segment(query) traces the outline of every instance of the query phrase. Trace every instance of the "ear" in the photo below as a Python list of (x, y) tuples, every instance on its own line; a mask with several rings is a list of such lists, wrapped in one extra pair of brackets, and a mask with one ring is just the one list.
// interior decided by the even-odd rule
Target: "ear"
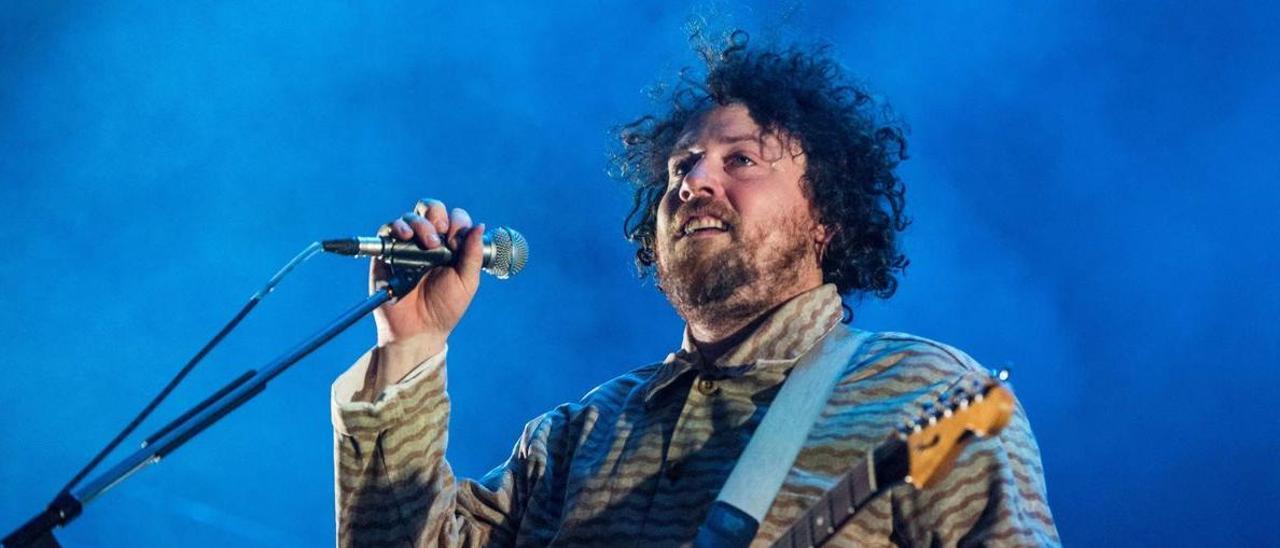
[(812, 231), (813, 233), (813, 241), (820, 244), (825, 243), (829, 236), (830, 231), (826, 225), (820, 223), (815, 225)]
[(818, 259), (820, 263), (824, 260), (827, 248), (830, 242), (834, 237), (838, 229), (821, 223), (815, 225), (812, 231), (812, 239)]

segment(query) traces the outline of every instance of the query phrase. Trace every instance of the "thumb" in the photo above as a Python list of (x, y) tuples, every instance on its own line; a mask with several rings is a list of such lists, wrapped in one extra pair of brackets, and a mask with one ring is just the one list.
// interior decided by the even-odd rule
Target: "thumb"
[(483, 264), (483, 237), (485, 230), (485, 224), (481, 223), (472, 227), (467, 233), (458, 263), (458, 267), (461, 277), (473, 285), (477, 285)]

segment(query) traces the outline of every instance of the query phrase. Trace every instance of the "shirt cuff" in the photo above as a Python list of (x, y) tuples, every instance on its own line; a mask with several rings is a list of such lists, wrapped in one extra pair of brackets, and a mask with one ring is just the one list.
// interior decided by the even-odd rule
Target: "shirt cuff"
[[(368, 420), (348, 420), (357, 417), (364, 419), (378, 417), (391, 409), (398, 394), (415, 386), (424, 379), (432, 377), (431, 373), (443, 366), (448, 349), (447, 344), (439, 353), (423, 356), (428, 350), (421, 339), (412, 338), (392, 347), (376, 347), (368, 351), (334, 381), (331, 388), (331, 418), (334, 429), (343, 435), (351, 435), (350, 428)], [(375, 364), (376, 360), (386, 360), (385, 366), (392, 367), (406, 363), (418, 363), (415, 367), (396, 383), (388, 385), (374, 398), (361, 397), (359, 402), (355, 400), (374, 385)]]

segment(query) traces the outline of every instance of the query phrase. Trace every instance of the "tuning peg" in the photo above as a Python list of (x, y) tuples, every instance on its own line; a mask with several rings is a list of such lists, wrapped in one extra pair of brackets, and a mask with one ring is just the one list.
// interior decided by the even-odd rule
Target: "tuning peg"
[(923, 416), (919, 416), (914, 422), (912, 428), (913, 432), (917, 432), (921, 431), (927, 422), (927, 418)]
[(931, 401), (926, 401), (921, 404), (920, 411), (919, 421), (922, 425), (928, 423), (930, 426), (936, 422), (935, 413), (936, 413), (935, 404)]
[(899, 429), (903, 436), (908, 436), (915, 432), (919, 432), (920, 427), (916, 419), (907, 418)]
[(939, 402), (940, 408), (941, 406), (940, 416), (945, 417), (951, 417), (953, 413), (955, 405), (954, 395), (951, 393), (945, 393), (940, 397)]

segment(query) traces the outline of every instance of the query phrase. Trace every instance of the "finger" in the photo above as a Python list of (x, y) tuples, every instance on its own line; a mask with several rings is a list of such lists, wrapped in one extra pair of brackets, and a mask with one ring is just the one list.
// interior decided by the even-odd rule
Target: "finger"
[(413, 230), (409, 225), (409, 224), (400, 219), (397, 219), (388, 224), (383, 226), (389, 226), (390, 234), (399, 240), (403, 241), (412, 239), (413, 235)]
[(480, 272), (483, 265), (483, 234), (486, 226), (482, 223), (469, 229), (465, 234), (461, 256), (457, 264), (462, 278), (473, 284), (478, 284)]
[(437, 234), (444, 234), (449, 231), (449, 218), (445, 204), (438, 200), (427, 198), (418, 201), (413, 212), (428, 220), (436, 230)]
[(379, 227), (376, 234), (379, 237), (385, 238), (391, 236), (393, 231), (392, 227), (392, 223), (388, 223)]
[(457, 249), (461, 246), (463, 237), (471, 227), (473, 223), (468, 213), (463, 208), (454, 208), (450, 213), (449, 225), (450, 225), (446, 240), (450, 243), (451, 248)]
[(412, 229), (418, 243), (424, 249), (433, 249), (441, 246), (441, 240), (433, 224), (422, 217), (415, 213), (407, 213), (402, 216), (402, 221), (406, 223)]

